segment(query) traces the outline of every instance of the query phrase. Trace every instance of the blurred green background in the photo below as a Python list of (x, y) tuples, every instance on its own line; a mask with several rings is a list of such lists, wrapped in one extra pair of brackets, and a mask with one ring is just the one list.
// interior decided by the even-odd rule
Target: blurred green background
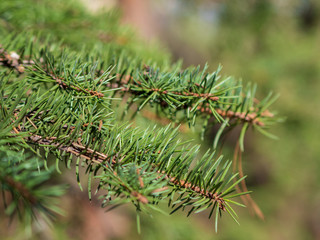
[[(156, 214), (153, 218), (146, 216), (142, 219), (142, 235), (137, 235), (135, 223), (135, 214), (130, 207), (123, 207), (107, 213), (100, 209), (98, 201), (89, 202), (85, 193), (80, 193), (77, 187), (74, 173), (64, 177), (71, 185), (70, 191), (61, 201), (66, 213), (66, 217), (60, 217), (52, 227), (47, 227), (40, 222), (35, 231), (34, 239), (225, 239), (320, 239), (320, 56), (320, 2), (316, 0), (259, 0), (211, 1), (199, 0), (195, 1), (179, 0), (124, 0), (120, 1), (96, 0), (68, 1), (56, 0), (0, 0), (0, 33), (2, 37), (12, 32), (33, 31), (51, 35), (75, 50), (87, 47), (99, 46), (103, 54), (111, 46), (120, 49), (124, 48), (134, 55), (140, 55), (147, 59), (152, 59), (161, 66), (173, 60), (183, 59), (184, 66), (209, 64), (211, 72), (215, 70), (220, 62), (223, 66), (222, 75), (231, 75), (244, 81), (258, 84), (258, 96), (263, 97), (271, 90), (280, 94), (280, 98), (273, 106), (280, 116), (286, 117), (286, 121), (273, 127), (271, 132), (278, 136), (279, 140), (268, 139), (258, 133), (249, 133), (246, 140), (243, 162), (249, 190), (253, 190), (252, 197), (261, 208), (265, 216), (264, 222), (252, 215), (248, 209), (237, 208), (240, 220), (240, 227), (227, 216), (221, 219), (218, 234), (214, 233), (214, 224), (205, 214), (196, 215), (186, 218), (184, 213), (166, 216)], [(15, 222), (8, 227), (6, 219), (0, 217), (0, 239), (26, 239), (23, 230)], [(231, 149), (235, 146), (232, 139), (228, 142)], [(231, 151), (226, 151), (228, 159), (232, 157)], [(120, 28), (117, 23), (118, 18), (123, 23)], [(198, 136), (193, 133), (185, 133), (189, 136)], [(209, 131), (206, 141), (211, 141)], [(211, 146), (210, 142), (200, 144)], [(136, 29), (136, 36), (132, 28)], [(111, 10), (115, 7), (120, 10)]]

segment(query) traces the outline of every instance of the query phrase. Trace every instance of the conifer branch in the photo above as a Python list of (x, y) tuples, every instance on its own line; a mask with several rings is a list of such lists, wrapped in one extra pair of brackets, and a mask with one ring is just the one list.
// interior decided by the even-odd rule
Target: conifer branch
[[(188, 215), (210, 209), (209, 218), (215, 210), (217, 216), (226, 210), (235, 220), (235, 214), (229, 203), (239, 204), (229, 199), (247, 193), (233, 194), (237, 185), (244, 177), (239, 178), (238, 173), (229, 173), (231, 162), (222, 163), (222, 157), (217, 157), (209, 151), (201, 157), (198, 154), (200, 146), (191, 146), (177, 139), (177, 129), (163, 128), (142, 131), (136, 128), (130, 127), (128, 123), (121, 125), (115, 123), (114, 96), (130, 95), (127, 111), (134, 102), (140, 111), (147, 105), (155, 105), (161, 114), (165, 114), (169, 119), (182, 122), (187, 121), (190, 125), (194, 125), (199, 116), (203, 118), (213, 118), (215, 123), (223, 122), (220, 133), (216, 137), (215, 144), (227, 125), (231, 127), (242, 124), (244, 128), (239, 137), (243, 140), (248, 124), (262, 128), (268, 127), (273, 121), (274, 116), (266, 109), (272, 102), (269, 98), (257, 103), (254, 88), (249, 87), (245, 90), (239, 83), (230, 79), (219, 80), (218, 71), (208, 74), (205, 67), (201, 72), (200, 68), (181, 70), (179, 68), (160, 71), (157, 67), (143, 67), (140, 61), (121, 58), (103, 64), (89, 55), (75, 57), (75, 53), (62, 52), (60, 47), (51, 50), (40, 48), (41, 44), (36, 42), (24, 51), (30, 53), (25, 60), (22, 54), (16, 53), (15, 63), (8, 58), (6, 49), (2, 48), (1, 62), (3, 66), (17, 71), (21, 77), (20, 82), (12, 81), (6, 71), (0, 73), (4, 80), (0, 87), (2, 98), (0, 103), (2, 124), (0, 128), (10, 130), (4, 141), (10, 147), (15, 146), (11, 141), (19, 138), (25, 148), (31, 147), (45, 151), (43, 158), (46, 167), (49, 153), (55, 155), (57, 172), (61, 161), (71, 168), (71, 162), (76, 162), (75, 172), (81, 188), (79, 166), (83, 165), (87, 168), (88, 180), (88, 195), (91, 200), (91, 179), (99, 179), (99, 190), (105, 190), (103, 205), (131, 203), (140, 211), (145, 211), (149, 208), (153, 208), (161, 201), (169, 199), (169, 206), (173, 208), (172, 213), (180, 209), (189, 208)], [(204, 130), (208, 125), (204, 120)]]
[[(264, 120), (274, 118), (274, 115), (267, 108), (260, 112), (260, 109), (252, 106), (245, 111), (242, 112), (230, 110), (230, 107), (221, 107), (224, 105), (229, 106), (230, 102), (223, 103), (213, 107), (211, 102), (215, 102), (219, 101), (220, 97), (216, 96), (209, 92), (201, 92), (205, 91), (204, 86), (198, 83), (193, 83), (189, 81), (188, 84), (194, 84), (195, 87), (190, 87), (189, 91), (182, 90), (180, 91), (172, 91), (164, 89), (147, 86), (140, 81), (136, 80), (130, 75), (122, 76), (119, 74), (115, 74), (114, 80), (110, 81), (106, 86), (116, 90), (113, 92), (129, 93), (138, 99), (139, 99), (141, 95), (146, 95), (145, 100), (149, 96), (155, 95), (159, 98), (158, 102), (162, 109), (163, 108), (173, 107), (173, 111), (188, 109), (188, 112), (193, 112), (194, 117), (198, 112), (218, 119), (232, 119), (250, 123), (262, 127), (266, 124)], [(67, 84), (62, 76), (58, 77), (44, 65), (42, 66), (48, 70), (44, 70), (38, 66), (32, 70), (35, 71), (45, 71), (47, 75), (51, 77), (62, 89), (73, 88), (79, 92), (82, 92), (100, 98), (104, 97), (103, 93), (93, 90), (81, 88)], [(15, 68), (19, 73), (23, 73), (25, 68), (31, 64), (35, 64), (34, 60), (22, 60), (23, 64), (19, 65), (18, 61), (20, 57), (17, 53), (13, 52), (15, 58), (10, 57), (6, 50), (0, 47), (0, 52), (5, 58), (0, 58), (5, 66)], [(144, 66), (145, 71), (143, 73), (144, 78), (151, 80), (153, 74), (155, 74), (149, 66)], [(197, 99), (202, 103), (199, 104), (194, 104), (190, 106), (190, 98)], [(172, 105), (168, 99), (175, 98), (179, 105)], [(105, 73), (100, 69), (96, 74), (100, 74)], [(258, 100), (254, 98), (252, 103)]]
[[(28, 137), (27, 136), (27, 141), (42, 147), (47, 146), (51, 148), (54, 147), (59, 150), (72, 154), (76, 157), (80, 157), (85, 159), (93, 163), (112, 169), (114, 165), (121, 164), (121, 160), (119, 158), (123, 159), (127, 158), (127, 155), (119, 156), (118, 153), (113, 157), (111, 163), (108, 159), (108, 155), (89, 148), (83, 145), (79, 142), (66, 145), (64, 145), (56, 141), (58, 137), (50, 137), (44, 138), (38, 135), (33, 135)], [(187, 189), (208, 199), (213, 202), (218, 202), (218, 205), (221, 210), (225, 211), (226, 206), (224, 203), (224, 199), (219, 196), (225, 193), (223, 192), (218, 193), (216, 192), (210, 192), (192, 182), (188, 182), (184, 180), (179, 177), (173, 177), (167, 174), (166, 171), (161, 171), (157, 170), (158, 174), (157, 179), (165, 177), (169, 184), (173, 186), (178, 189)], [(144, 204), (148, 203), (147, 197), (136, 191), (126, 186), (126, 184), (122, 183), (122, 186), (129, 191), (131, 196), (135, 198), (140, 202)], [(148, 149), (143, 149), (136, 151), (139, 155), (148, 154), (150, 147), (153, 148), (150, 145)], [(141, 188), (144, 188), (143, 180), (139, 175), (139, 183)], [(161, 149), (157, 152), (152, 151), (152, 154), (155, 154), (158, 158), (162, 151)], [(156, 164), (151, 162), (153, 169), (159, 169), (155, 166), (162, 164)], [(40, 118), (35, 118), (33, 114), (26, 113), (27, 116), (33, 115), (34, 119), (42, 119)], [(36, 123), (31, 122), (32, 127), (36, 126)], [(117, 177), (117, 174), (113, 171), (114, 176), (112, 177)], [(18, 134), (21, 133), (17, 130), (14, 131)], [(137, 173), (139, 174), (140, 171), (138, 167)], [(156, 193), (153, 190), (152, 194)], [(180, 160), (176, 159), (174, 162)], [(185, 167), (189, 168), (187, 164)], [(89, 163), (90, 167), (92, 165)]]
[[(105, 163), (111, 162), (108, 161), (109, 157), (105, 154), (98, 152), (84, 146), (80, 143), (72, 143), (69, 145), (63, 145), (57, 142), (53, 142), (57, 139), (56, 137), (44, 138), (37, 135), (33, 135), (26, 138), (27, 142), (41, 146), (46, 146), (55, 147), (60, 150), (71, 154), (76, 157), (80, 157), (90, 161), (90, 162), (102, 165), (102, 166), (109, 167), (119, 163), (126, 157), (125, 155), (120, 157), (118, 155), (118, 159), (114, 158), (117, 156), (112, 157), (111, 165)], [(225, 211), (225, 206), (224, 199), (220, 197), (223, 192), (219, 193), (215, 192), (213, 193), (206, 191), (201, 187), (181, 179), (167, 175), (164, 171), (161, 172), (157, 171), (159, 175), (156, 179), (165, 177), (169, 184), (173, 185), (178, 188), (183, 189), (189, 189), (196, 193), (197, 193), (219, 204), (219, 208), (223, 211)], [(22, 184), (13, 182), (10, 178), (4, 180), (11, 185), (19, 190), (23, 196), (30, 200), (31, 203), (35, 203), (36, 201), (28, 191), (27, 191)], [(141, 203), (145, 204), (149, 203), (146, 197), (135, 191), (130, 194), (138, 199)], [(141, 175), (139, 177), (139, 182), (142, 189), (144, 185)], [(137, 169), (138, 176), (141, 170)], [(19, 131), (15, 130), (18, 135)], [(113, 173), (117, 176), (116, 172)], [(157, 153), (160, 154), (160, 151)], [(155, 168), (155, 165), (152, 166)]]

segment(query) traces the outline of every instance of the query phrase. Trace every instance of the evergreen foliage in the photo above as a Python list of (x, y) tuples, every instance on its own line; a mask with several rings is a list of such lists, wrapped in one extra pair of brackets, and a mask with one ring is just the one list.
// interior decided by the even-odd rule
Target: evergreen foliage
[[(268, 136), (273, 136), (267, 131), (271, 125), (279, 120), (268, 109), (277, 97), (271, 94), (259, 102), (255, 97), (256, 85), (244, 84), (229, 77), (223, 78), (219, 75), (220, 67), (214, 72), (208, 72), (207, 68), (193, 67), (182, 69), (180, 63), (171, 63), (167, 56), (153, 49), (146, 48), (132, 36), (130, 31), (119, 25), (116, 14), (112, 13), (106, 17), (91, 16), (73, 3), (62, 8), (63, 1), (46, 1), (33, 5), (31, 0), (3, 1), (0, 7), (1, 30), (0, 65), (0, 144), (0, 180), (4, 197), (12, 196), (6, 206), (6, 213), (11, 216), (16, 212), (28, 220), (40, 213), (48, 217), (59, 210), (51, 198), (63, 194), (63, 186), (44, 188), (43, 184), (50, 178), (53, 165), (60, 174), (61, 163), (75, 171), (81, 189), (81, 181), (87, 180), (89, 200), (93, 194), (100, 194), (103, 207), (115, 206), (130, 202), (135, 206), (139, 223), (140, 212), (161, 211), (157, 203), (167, 201), (172, 213), (178, 210), (186, 210), (188, 215), (208, 209), (209, 218), (214, 217), (217, 226), (218, 218), (226, 211), (237, 222), (237, 215), (231, 205), (243, 205), (232, 199), (249, 192), (236, 192), (236, 187), (245, 177), (231, 170), (232, 163), (210, 149), (200, 157), (199, 146), (192, 142), (179, 140), (179, 128), (173, 124), (185, 123), (203, 134), (211, 125), (218, 125), (219, 129), (212, 144), (214, 151), (224, 135), (237, 126), (242, 128), (239, 138), (240, 150), (244, 151), (244, 137), (248, 128), (252, 128)], [(154, 111), (162, 118), (169, 118), (173, 123), (165, 127), (139, 129), (123, 119), (129, 114), (132, 119), (141, 110)], [(108, 41), (94, 45), (101, 32), (109, 34)], [(80, 174), (79, 167), (86, 168), (87, 178)], [(93, 181), (99, 181), (98, 189), (91, 189)], [(28, 15), (32, 11), (36, 11), (34, 18)], [(54, 11), (44, 10), (49, 7), (58, 9)], [(32, 8), (28, 11), (21, 6)], [(24, 29), (24, 33), (16, 33)]]

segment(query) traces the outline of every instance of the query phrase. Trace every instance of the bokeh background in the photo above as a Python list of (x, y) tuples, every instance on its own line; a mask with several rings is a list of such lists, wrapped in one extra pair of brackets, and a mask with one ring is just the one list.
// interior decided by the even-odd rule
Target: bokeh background
[[(176, 61), (182, 59), (184, 66), (209, 64), (209, 70), (214, 71), (220, 63), (223, 67), (222, 75), (231, 75), (246, 82), (257, 83), (260, 98), (272, 91), (281, 95), (272, 108), (277, 110), (279, 115), (286, 118), (285, 122), (274, 126), (271, 132), (278, 136), (280, 140), (271, 140), (257, 133), (249, 133), (245, 143), (245, 152), (243, 158), (244, 172), (248, 175), (247, 184), (253, 198), (265, 215), (265, 219), (261, 220), (250, 213), (249, 209), (236, 208), (239, 215), (240, 227), (228, 215), (221, 219), (218, 233), (214, 233), (214, 223), (204, 214), (196, 215), (186, 218), (184, 213), (170, 216), (155, 214), (153, 218), (146, 216), (142, 218), (142, 234), (137, 235), (134, 211), (128, 205), (107, 213), (100, 209), (98, 200), (89, 203), (86, 193), (81, 193), (78, 189), (74, 174), (66, 175), (62, 181), (68, 181), (71, 186), (68, 194), (60, 201), (67, 214), (63, 217), (59, 217), (53, 226), (47, 226), (40, 221), (35, 229), (34, 239), (184, 239), (320, 239), (320, 2), (316, 0), (238, 0), (231, 1), (215, 0), (113, 0), (0, 0), (0, 33), (4, 34), (11, 30), (21, 32), (40, 31), (44, 34), (50, 33), (55, 39), (64, 41), (66, 45), (78, 50), (85, 46), (99, 45), (103, 50), (105, 45), (112, 44), (116, 47), (130, 49), (133, 53), (149, 57), (160, 64), (169, 60)], [(26, 239), (23, 228), (15, 221), (8, 227), (6, 219), (0, 217), (0, 239)], [(199, 142), (205, 146), (210, 146), (215, 129), (207, 132), (206, 142)], [(231, 150), (226, 149), (227, 158), (231, 158), (235, 140), (231, 138), (227, 144)], [(181, 134), (198, 139), (198, 135), (187, 130)], [(119, 29), (114, 23), (119, 18), (123, 26)]]

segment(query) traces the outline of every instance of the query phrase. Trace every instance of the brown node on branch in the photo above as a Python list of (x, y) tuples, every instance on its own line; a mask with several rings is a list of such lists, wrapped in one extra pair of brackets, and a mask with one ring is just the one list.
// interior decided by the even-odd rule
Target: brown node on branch
[(166, 186), (158, 189), (153, 190), (152, 193), (156, 193), (168, 190), (168, 187)]
[(146, 197), (139, 193), (135, 191), (131, 192), (131, 194), (132, 196), (137, 198), (138, 201), (144, 204), (147, 204), (148, 203), (148, 199)]
[(25, 70), (24, 66), (21, 64), (20, 63), (20, 57), (17, 53), (13, 51), (9, 53), (6, 52), (5, 49), (2, 48), (0, 44), (0, 65), (3, 65), (12, 68), (16, 69), (20, 74), (24, 72)]
[(142, 178), (140, 174), (140, 169), (137, 169), (138, 179), (140, 186), (142, 189), (144, 187), (144, 183)]

